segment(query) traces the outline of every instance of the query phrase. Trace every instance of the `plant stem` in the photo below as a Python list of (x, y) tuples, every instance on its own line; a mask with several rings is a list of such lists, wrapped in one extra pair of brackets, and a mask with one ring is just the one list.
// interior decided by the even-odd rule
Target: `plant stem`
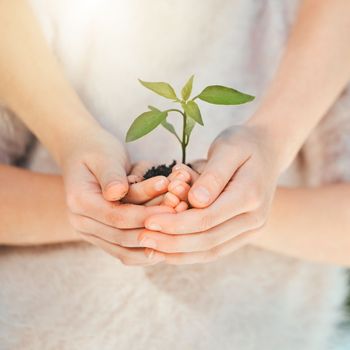
[(182, 155), (182, 163), (185, 164), (186, 160), (186, 148), (188, 143), (188, 139), (186, 142), (186, 126), (187, 118), (186, 113), (178, 109), (169, 109), (165, 111), (167, 112), (171, 112), (171, 111), (180, 113), (183, 117), (183, 125), (182, 140), (179, 139), (180, 143), (181, 143)]
[(183, 115), (184, 117), (184, 114), (181, 110), (177, 109), (168, 109), (163, 112), (171, 112), (172, 111), (177, 112)]
[(183, 130), (181, 146), (182, 150), (182, 163), (185, 164), (186, 164), (186, 145), (187, 147), (186, 140), (186, 124), (187, 118), (186, 113), (183, 113)]

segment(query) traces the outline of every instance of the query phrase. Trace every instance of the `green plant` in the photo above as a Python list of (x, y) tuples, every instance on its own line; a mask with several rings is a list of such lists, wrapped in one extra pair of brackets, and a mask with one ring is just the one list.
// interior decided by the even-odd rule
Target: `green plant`
[[(254, 97), (236, 90), (232, 88), (218, 85), (211, 85), (203, 89), (201, 93), (190, 99), (193, 83), (194, 76), (193, 74), (183, 87), (181, 93), (181, 99), (177, 97), (176, 93), (170, 84), (163, 82), (146, 82), (139, 79), (139, 81), (143, 86), (164, 97), (180, 104), (183, 109), (171, 108), (163, 111), (153, 106), (148, 106), (149, 111), (143, 113), (136, 118), (128, 130), (126, 137), (126, 142), (130, 142), (139, 139), (154, 130), (157, 126), (161, 125), (176, 137), (181, 146), (182, 154), (182, 162), (186, 163), (186, 149), (189, 143), (191, 134), (196, 123), (203, 126), (204, 125), (200, 109), (195, 100), (199, 99), (205, 102), (218, 105), (237, 105), (252, 101)], [(167, 117), (170, 112), (175, 112), (180, 114), (183, 119), (183, 124), (181, 136), (176, 132), (174, 125), (167, 121)]]

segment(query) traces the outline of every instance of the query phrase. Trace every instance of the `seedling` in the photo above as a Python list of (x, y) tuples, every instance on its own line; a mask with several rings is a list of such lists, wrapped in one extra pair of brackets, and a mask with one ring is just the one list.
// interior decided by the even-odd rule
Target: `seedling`
[[(143, 86), (164, 97), (180, 105), (182, 107), (161, 110), (153, 106), (148, 106), (149, 110), (143, 113), (136, 118), (128, 130), (126, 137), (126, 142), (134, 141), (148, 134), (160, 125), (161, 125), (176, 137), (181, 146), (182, 158), (182, 163), (186, 163), (186, 150), (188, 146), (192, 132), (196, 124), (204, 125), (200, 109), (196, 101), (197, 99), (211, 104), (222, 105), (237, 105), (249, 102), (253, 100), (254, 96), (243, 93), (232, 88), (219, 85), (213, 85), (205, 87), (201, 93), (190, 99), (192, 91), (194, 75), (192, 75), (183, 87), (181, 91), (181, 99), (177, 96), (173, 88), (170, 84), (163, 82), (148, 82), (138, 79)], [(177, 113), (181, 116), (183, 121), (181, 133), (176, 132), (174, 125), (167, 120), (169, 113)]]

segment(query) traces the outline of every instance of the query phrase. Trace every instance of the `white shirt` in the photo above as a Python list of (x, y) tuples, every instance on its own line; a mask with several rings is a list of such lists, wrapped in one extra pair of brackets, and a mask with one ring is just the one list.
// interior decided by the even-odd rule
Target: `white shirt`
[[(299, 349), (316, 350), (329, 349), (329, 339), (337, 322), (341, 319), (340, 311), (346, 290), (344, 272), (338, 268), (304, 262), (251, 247), (245, 247), (214, 263), (189, 266), (126, 267), (96, 248), (83, 243), (79, 244), (29, 249), (3, 249), (0, 255), (0, 339), (7, 349), (156, 349), (231, 349), (250, 350)], [(210, 0), (149, 1), (133, 0), (75, 1), (31, 0), (50, 46), (62, 63), (70, 80), (90, 110), (105, 127), (118, 137), (123, 138), (134, 117), (143, 112), (149, 104), (168, 108), (169, 102), (149, 92), (138, 83), (137, 78), (149, 81), (166, 81), (172, 83), (178, 91), (191, 74), (195, 74), (194, 92), (198, 93), (205, 85), (218, 84), (227, 85), (257, 96), (255, 103), (236, 107), (216, 106), (201, 104), (205, 128), (197, 126), (190, 144), (189, 159), (204, 157), (211, 142), (218, 133), (234, 123), (242, 123), (256, 109), (265, 87), (274, 72), (295, 14), (296, 1)], [(149, 159), (165, 163), (180, 157), (180, 148), (164, 129), (159, 128), (155, 133), (127, 146), (132, 160)], [(40, 145), (31, 160), (31, 168), (40, 171), (54, 171), (54, 166)], [(291, 185), (291, 171), (284, 177)]]

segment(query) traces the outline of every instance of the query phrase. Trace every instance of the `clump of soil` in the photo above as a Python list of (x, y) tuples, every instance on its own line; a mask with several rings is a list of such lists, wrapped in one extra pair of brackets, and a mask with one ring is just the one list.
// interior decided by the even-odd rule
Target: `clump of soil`
[(164, 176), (166, 177), (170, 175), (172, 171), (172, 168), (176, 165), (176, 161), (174, 159), (173, 162), (169, 165), (163, 164), (156, 167), (154, 166), (148, 170), (147, 170), (145, 174), (143, 175), (144, 179), (148, 179), (157, 176)]

